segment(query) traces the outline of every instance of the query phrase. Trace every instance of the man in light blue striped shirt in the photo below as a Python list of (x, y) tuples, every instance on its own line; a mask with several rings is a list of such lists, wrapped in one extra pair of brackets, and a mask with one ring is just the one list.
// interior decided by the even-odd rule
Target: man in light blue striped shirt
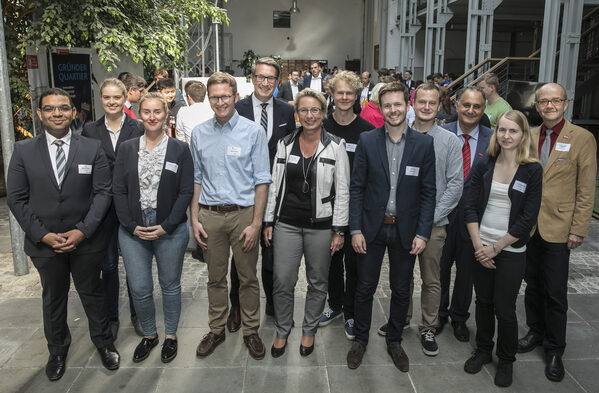
[(194, 161), (194, 196), (190, 207), (194, 236), (203, 249), (208, 268), (209, 332), (201, 341), (196, 352), (199, 357), (205, 357), (211, 354), (218, 345), (224, 341), (228, 307), (228, 290), (227, 281), (229, 249), (233, 250), (240, 281), (240, 302), (244, 341), (252, 358), (263, 359), (265, 352), (264, 346), (258, 334), (260, 323), (260, 312), (259, 285), (256, 272), (259, 240), (269, 184), (271, 180), (266, 133), (261, 126), (240, 116), (234, 108), (239, 97), (235, 79), (229, 74), (218, 72), (210, 77), (207, 83), (208, 99), (215, 114), (214, 118), (199, 125), (192, 131), (191, 150)]

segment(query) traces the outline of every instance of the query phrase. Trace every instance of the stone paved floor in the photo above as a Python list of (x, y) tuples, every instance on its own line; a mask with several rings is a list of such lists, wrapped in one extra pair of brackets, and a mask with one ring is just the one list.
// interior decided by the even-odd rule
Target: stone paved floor
[[(388, 264), (384, 264), (379, 287), (375, 295), (371, 339), (362, 367), (354, 371), (348, 369), (344, 360), (351, 343), (344, 338), (342, 320), (337, 320), (318, 331), (315, 353), (306, 358), (300, 357), (297, 350), (301, 336), (301, 328), (293, 328), (286, 355), (276, 360), (268, 355), (262, 362), (249, 358), (240, 333), (229, 334), (226, 341), (207, 359), (195, 358), (195, 346), (207, 331), (206, 265), (195, 260), (188, 253), (184, 262), (182, 313), (179, 332), (179, 356), (167, 366), (160, 362), (158, 349), (144, 362), (138, 365), (130, 360), (139, 339), (134, 333), (128, 318), (124, 317), (116, 345), (122, 356), (121, 368), (115, 372), (109, 372), (103, 368), (88, 336), (87, 321), (79, 300), (73, 291), (70, 296), (68, 321), (73, 339), (67, 362), (68, 369), (64, 377), (56, 383), (48, 383), (43, 370), (47, 357), (41, 319), (40, 287), (38, 275), (32, 265), (28, 275), (17, 277), (13, 274), (7, 211), (5, 200), (0, 198), (0, 392), (164, 392), (366, 392), (539, 392), (599, 392), (599, 380), (595, 375), (599, 367), (599, 222), (593, 221), (590, 235), (583, 246), (572, 253), (569, 284), (568, 343), (565, 355), (566, 377), (560, 384), (547, 381), (543, 373), (544, 366), (541, 349), (519, 356), (514, 368), (514, 384), (508, 389), (500, 390), (492, 384), (497, 359), (474, 376), (463, 373), (463, 364), (473, 349), (474, 336), (469, 343), (457, 342), (449, 329), (437, 337), (441, 352), (437, 357), (427, 357), (422, 353), (417, 332), (417, 324), (420, 314), (417, 306), (412, 324), (405, 332), (403, 345), (410, 359), (410, 371), (402, 374), (394, 367), (385, 350), (384, 340), (376, 335), (376, 328), (387, 319), (389, 307)], [(306, 283), (302, 270), (296, 291), (295, 322), (300, 327)], [(273, 319), (263, 315), (263, 321), (260, 334), (268, 348), (274, 336)], [(520, 334), (525, 332), (523, 299), (520, 295), (517, 305)], [(157, 320), (161, 336), (163, 331), (160, 293), (156, 290)], [(128, 308), (123, 285), (121, 315), (128, 316)], [(419, 295), (419, 279), (416, 271), (416, 303)], [(468, 324), (474, 333), (474, 321), (472, 317)]]

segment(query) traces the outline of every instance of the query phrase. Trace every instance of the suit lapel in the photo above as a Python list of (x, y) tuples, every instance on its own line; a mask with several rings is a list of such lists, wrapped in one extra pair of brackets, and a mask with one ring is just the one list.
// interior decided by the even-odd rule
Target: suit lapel
[(47, 140), (45, 136), (45, 131), (37, 141), (37, 147), (39, 155), (42, 158), (43, 166), (47, 169), (49, 177), (51, 178), (52, 184), (56, 187), (57, 191), (59, 189), (54, 172), (53, 167), (51, 162), (49, 150), (47, 144)]
[(378, 155), (381, 161), (382, 166), (384, 170), (388, 184), (390, 184), (389, 164), (388, 159), (386, 147), (386, 134), (384, 126), (379, 129), (379, 132), (377, 138)]
[[(562, 159), (567, 160), (568, 152), (556, 150), (557, 143), (563, 143), (570, 144), (571, 138), (571, 129), (568, 122), (566, 122), (557, 138), (548, 158), (547, 162), (544, 168), (544, 175), (546, 175), (554, 165), (553, 165), (558, 159)], [(537, 142), (538, 144), (538, 137)]]
[(102, 145), (104, 146), (104, 151), (112, 153), (112, 160), (115, 156), (115, 151), (113, 148), (111, 139), (109, 133), (112, 132), (108, 130), (105, 124), (105, 117), (98, 120), (98, 130)]
[[(65, 180), (69, 173), (70, 168), (72, 164), (77, 153), (78, 148), (80, 144), (80, 142), (79, 137), (75, 134), (71, 133), (71, 142), (69, 148), (69, 153), (65, 169), (64, 178)], [(64, 180), (63, 181), (64, 184)]]
[[(117, 152), (121, 143), (131, 138), (131, 136), (134, 130), (133, 125), (129, 124), (129, 120), (130, 119), (126, 118), (124, 123), (123, 124), (119, 137), (116, 144), (116, 148), (112, 151), (116, 157), (116, 152)], [(109, 145), (112, 147), (112, 144)]]
[(401, 163), (400, 162), (400, 167), (398, 176), (398, 180), (397, 184), (398, 184), (397, 190), (400, 189), (399, 185), (405, 173), (405, 169), (407, 165), (407, 163), (410, 159), (414, 148), (414, 145), (411, 140), (412, 138), (410, 127), (406, 127), (406, 129), (404, 133), (405, 137), (405, 143), (404, 150)]

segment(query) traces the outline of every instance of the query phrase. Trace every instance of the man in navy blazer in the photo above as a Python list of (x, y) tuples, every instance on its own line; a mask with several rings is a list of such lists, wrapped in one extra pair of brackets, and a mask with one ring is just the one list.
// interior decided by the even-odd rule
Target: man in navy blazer
[[(82, 135), (94, 139), (99, 140), (108, 162), (112, 179), (113, 170), (116, 157), (122, 142), (143, 135), (144, 131), (141, 122), (131, 118), (123, 111), (126, 94), (126, 86), (116, 78), (108, 78), (102, 84), (100, 88), (101, 101), (106, 114), (96, 121), (84, 125)], [(114, 206), (112, 204), (102, 224), (107, 237), (107, 242), (106, 254), (102, 264), (102, 280), (104, 288), (107, 314), (112, 333), (116, 341), (120, 324), (119, 319), (119, 275), (118, 266), (119, 258), (117, 237), (119, 224)], [(132, 324), (139, 335), (143, 335), (130, 295), (129, 305)], [(113, 124), (121, 124), (118, 128)], [(114, 129), (109, 128), (112, 123)]]
[[(440, 263), (441, 269), (441, 298), (439, 312), (439, 325), (437, 329), (437, 334), (441, 333), (450, 316), (455, 337), (460, 341), (468, 342), (471, 335), (465, 323), (469, 317), (469, 309), (472, 298), (473, 284), (471, 272), (471, 265), (475, 263), (474, 250), (464, 220), (464, 210), (470, 187), (470, 169), (474, 167), (478, 161), (484, 158), (493, 131), (489, 128), (479, 124), (485, 109), (485, 99), (484, 92), (479, 87), (471, 86), (460, 92), (457, 106), (458, 120), (443, 127), (456, 134), (460, 140), (462, 147), (464, 178), (464, 183), (462, 196), (458, 205), (448, 217), (447, 236)], [(449, 291), (451, 276), (451, 268), (455, 260), (456, 272), (453, 292), (450, 301)]]
[[(307, 88), (312, 88), (312, 89), (320, 92), (325, 93), (323, 83), (323, 81), (327, 74), (322, 73), (322, 67), (317, 61), (313, 61), (310, 66), (310, 70), (311, 74), (305, 77), (304, 77), (302, 89)], [(314, 85), (311, 84), (314, 80)]]
[[(254, 86), (254, 92), (249, 96), (239, 101), (234, 105), (239, 115), (262, 125), (267, 135), (270, 164), (270, 168), (272, 168), (278, 141), (295, 130), (294, 107), (283, 101), (273, 97), (274, 90), (277, 85), (280, 72), (280, 66), (274, 59), (266, 57), (258, 59), (252, 69), (252, 82)], [(262, 281), (266, 299), (266, 313), (274, 316), (274, 307), (272, 299), (273, 283), (273, 248), (265, 246), (261, 237), (262, 255)], [(231, 285), (230, 294), (231, 308), (227, 323), (227, 327), (230, 332), (237, 331), (241, 326), (241, 320), (239, 304), (239, 281), (234, 261), (231, 265)]]
[(119, 367), (120, 357), (113, 344), (114, 340), (109, 327), (104, 308), (104, 297), (100, 272), (106, 244), (101, 225), (102, 220), (110, 205), (111, 177), (109, 167), (99, 142), (72, 133), (69, 128), (74, 112), (72, 100), (66, 91), (54, 88), (48, 90), (41, 95), (37, 113), (44, 126), (45, 131), (34, 138), (17, 142), (8, 168), (7, 185), (7, 204), (25, 233), (25, 249), (39, 273), (42, 289), (44, 331), (50, 354), (46, 367), (46, 375), (52, 382), (60, 379), (64, 373), (71, 337), (67, 323), (67, 306), (71, 275), (89, 321), (89, 328), (92, 341), (99, 351), (104, 366), (111, 371)]
[(355, 341), (347, 356), (348, 367), (355, 370), (360, 364), (368, 342), (372, 310), (373, 295), (377, 288), (384, 252), (388, 250), (390, 267), (389, 278), (392, 294), (387, 339), (387, 349), (397, 368), (404, 372), (409, 370), (409, 360), (401, 345), (403, 327), (407, 315), (410, 299), (410, 285), (416, 256), (423, 251), (430, 236), (433, 223), (436, 193), (434, 148), (433, 138), (410, 129), (406, 121), (407, 104), (409, 99), (409, 89), (401, 82), (391, 82), (380, 90), (379, 99), (385, 122), (383, 127), (361, 134), (355, 153), (350, 190), (350, 232), (352, 236), (352, 245), (357, 254), (357, 284), (355, 300)]

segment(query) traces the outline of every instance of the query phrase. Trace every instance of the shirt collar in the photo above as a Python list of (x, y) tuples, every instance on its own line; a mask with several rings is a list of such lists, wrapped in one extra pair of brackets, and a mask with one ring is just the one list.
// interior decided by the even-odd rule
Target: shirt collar
[(128, 108), (130, 109), (132, 106), (132, 104), (127, 100), (124, 105)]
[(318, 76), (315, 77), (313, 76), (312, 75), (312, 79), (317, 79), (315, 80), (321, 79), (322, 75), (323, 74), (319, 73)]
[[(161, 148), (162, 150), (163, 146), (167, 144), (168, 140), (168, 136), (164, 132), (162, 138), (152, 151), (153, 152), (158, 152)], [(139, 151), (148, 153), (152, 153), (147, 149), (146, 142), (146, 136), (144, 133), (140, 138)]]
[(57, 139), (58, 139), (62, 140), (68, 147), (70, 144), (71, 138), (73, 133), (69, 130), (65, 136), (61, 138), (57, 138), (52, 135), (46, 130), (45, 135), (49, 145), (53, 144)]
[[(477, 126), (468, 134), (472, 139), (477, 140), (478, 138), (479, 130), (479, 126), (477, 123)], [(463, 135), (465, 133), (460, 129), (459, 121), (455, 124), (457, 124), (457, 135), (458, 137)]]
[[(254, 96), (253, 92), (251, 96), (252, 98), (252, 103), (254, 107), (260, 107), (261, 110), (261, 104), (264, 103)], [(271, 96), (267, 102), (266, 100), (266, 103), (272, 106), (273, 104), (273, 97)]]
[[(115, 133), (119, 133), (121, 130), (125, 120), (127, 114), (123, 113), (120, 124), (118, 128)], [(108, 123), (106, 116), (105, 117), (105, 126), (108, 131), (112, 131), (111, 130)]]
[(237, 111), (236, 109), (233, 115), (228, 122), (221, 126), (216, 119), (215, 115), (212, 120), (215, 128), (216, 129), (221, 129), (228, 125), (232, 129), (235, 127), (239, 119), (239, 115)]
[[(559, 135), (565, 124), (565, 118), (562, 118), (562, 120), (552, 128), (552, 132), (556, 135)], [(546, 125), (544, 123), (541, 127), (541, 134), (544, 134), (548, 127), (544, 126)]]

